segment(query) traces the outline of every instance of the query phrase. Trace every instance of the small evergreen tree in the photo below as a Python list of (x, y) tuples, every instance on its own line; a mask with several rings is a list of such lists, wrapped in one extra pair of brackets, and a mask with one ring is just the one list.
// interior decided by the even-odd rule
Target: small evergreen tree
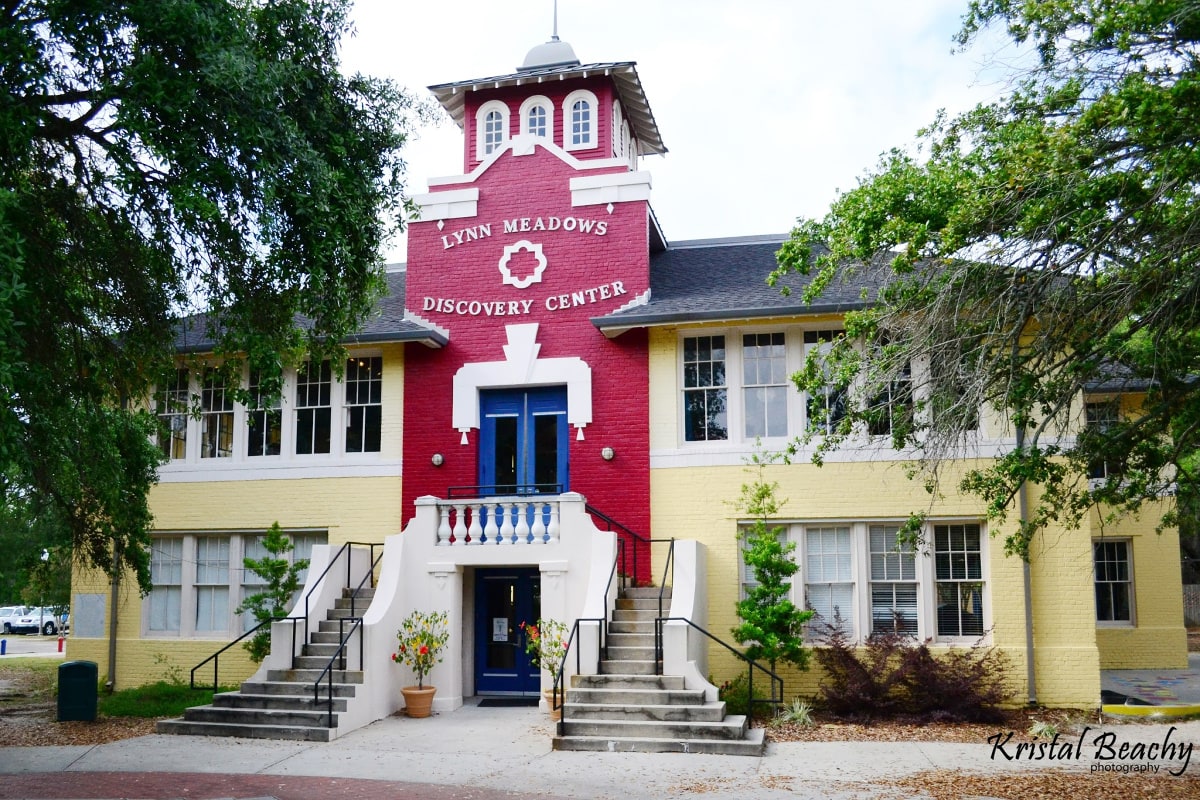
[(783, 501), (777, 498), (778, 483), (766, 481), (765, 467), (778, 459), (778, 455), (754, 453), (751, 460), (756, 480), (742, 486), (738, 509), (754, 518), (753, 524), (739, 533), (744, 543), (743, 559), (752, 570), (757, 583), (736, 606), (737, 614), (743, 622), (731, 630), (734, 638), (747, 647), (746, 656), (755, 660), (766, 659), (773, 671), (780, 660), (807, 670), (809, 652), (803, 645), (803, 626), (813, 615), (812, 611), (799, 608), (788, 599), (789, 585), (787, 580), (800, 569), (791, 556), (796, 544), (780, 541), (783, 528), (770, 525), (767, 520), (776, 515)]
[[(292, 561), (286, 556), (294, 547), (276, 521), (268, 530), (262, 543), (267, 553), (260, 559), (244, 558), (243, 566), (264, 580), (264, 590), (247, 596), (235, 611), (238, 615), (250, 610), (258, 623), (284, 618), (294, 595), (300, 587), (299, 573), (308, 567), (308, 559)], [(254, 663), (260, 663), (270, 651), (270, 626), (264, 626), (245, 642), (244, 646)]]

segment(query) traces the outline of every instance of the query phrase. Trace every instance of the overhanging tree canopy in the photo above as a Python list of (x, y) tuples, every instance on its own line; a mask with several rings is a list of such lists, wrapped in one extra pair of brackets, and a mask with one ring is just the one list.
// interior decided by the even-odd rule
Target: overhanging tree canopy
[(50, 508), (68, 521), (77, 557), (112, 572), (114, 548), (149, 590), (146, 544), (151, 520), (146, 499), (157, 465), (151, 416), (131, 410), (172, 358), (173, 324), (184, 312), (203, 311), (221, 352), (243, 356), (278, 385), (281, 353), (325, 355), (360, 322), (380, 288), (379, 248), (402, 207), (402, 162), (399, 155), (411, 101), (388, 82), (339, 73), (338, 42), (348, 31), (348, 0), (10, 0), (0, 3), (0, 345), (0, 464), (8, 486)]
[[(916, 448), (921, 469), (932, 487), (946, 456), (959, 451), (980, 407), (998, 408), (1019, 431), (1017, 447), (988, 467), (970, 472), (961, 485), (986, 499), (990, 516), (1001, 519), (1024, 481), (1040, 484), (1046, 492), (1006, 545), (1026, 558), (1031, 535), (1053, 519), (1075, 525), (1092, 506), (1127, 513), (1174, 487), (1193, 485), (1200, 402), (1195, 376), (1200, 365), (1200, 6), (1189, 0), (977, 0), (970, 5), (959, 40), (963, 45), (988, 25), (1003, 25), (1015, 42), (1035, 45), (1036, 64), (1008, 96), (952, 119), (940, 117), (923, 133), (917, 153), (892, 150), (856, 188), (839, 196), (823, 220), (801, 220), (779, 255), (780, 271), (813, 272), (810, 299), (843, 274), (884, 267), (885, 286), (867, 309), (847, 315), (847, 336), (823, 365), (811, 364), (799, 377), (800, 388), (816, 391), (830, 374), (858, 389), (858, 399), (823, 446), (836, 447), (857, 427), (878, 424), (883, 398), (913, 364), (915, 413), (890, 428), (895, 446)], [(1135, 414), (1107, 420), (1077, 438), (1059, 436), (1082, 422), (1079, 395), (1086, 388), (1147, 391), (1145, 405)], [(1088, 465), (1106, 463), (1108, 481), (1089, 486)]]

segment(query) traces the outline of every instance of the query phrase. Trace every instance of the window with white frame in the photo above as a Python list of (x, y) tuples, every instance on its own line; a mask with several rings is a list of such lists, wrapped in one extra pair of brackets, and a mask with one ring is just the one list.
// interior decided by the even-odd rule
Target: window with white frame
[(332, 420), (332, 378), (330, 362), (325, 360), (317, 364), (307, 361), (297, 370), (296, 383), (296, 453), (300, 455), (329, 453), (331, 446)]
[[(293, 564), (302, 560), (306, 562), (305, 566), (297, 572), (299, 587), (291, 600), (293, 608), (303, 592), (313, 547), (318, 544), (324, 544), (327, 538), (325, 534), (302, 533), (293, 533), (288, 535), (293, 548), (279, 557)], [(241, 571), (240, 592), (240, 602), (244, 602), (250, 595), (265, 591), (267, 587), (262, 577), (252, 570), (243, 567)], [(270, 555), (263, 545), (265, 534), (255, 534), (242, 537), (244, 559), (261, 560)], [(242, 632), (250, 631), (258, 622), (251, 611), (245, 611), (241, 616)]]
[(201, 423), (200, 458), (230, 458), (233, 453), (233, 434), (234, 406), (232, 398), (227, 392), (224, 380), (215, 368), (210, 367), (205, 369), (201, 393)]
[(551, 138), (554, 132), (553, 107), (549, 99), (543, 96), (537, 95), (525, 100), (521, 105), (520, 114), (522, 132), (526, 134), (546, 138)]
[(381, 444), (382, 406), (382, 357), (353, 357), (347, 361), (344, 384), (347, 422), (346, 433), (346, 453), (379, 452)]
[(936, 591), (936, 636), (941, 637), (978, 637), (984, 634), (983, 611), (982, 538), (979, 524), (934, 525), (934, 556)]
[(156, 393), (155, 402), (155, 412), (159, 421), (159, 447), (164, 457), (171, 460), (184, 460), (187, 456), (187, 434), (190, 397), (189, 372), (188, 368), (178, 368), (170, 373)]
[(183, 539), (179, 537), (155, 537), (152, 541), (150, 560), (150, 574), (153, 587), (146, 601), (148, 608), (148, 629), (153, 632), (178, 632), (181, 626), (183, 546)]
[(1133, 611), (1133, 581), (1131, 565), (1131, 544), (1129, 540), (1118, 540), (1106, 539), (1093, 541), (1094, 575), (1096, 615), (1098, 623), (1115, 623), (1132, 624), (1134, 620)]
[(597, 103), (594, 93), (584, 90), (578, 90), (568, 95), (564, 103), (564, 149), (569, 150), (592, 148), (597, 145), (596, 125)]
[(786, 349), (784, 332), (743, 334), (742, 340), (743, 392), (745, 435), (747, 439), (775, 437), (782, 437), (788, 435)]
[(251, 408), (247, 409), (247, 457), (268, 456), (277, 456), (281, 454), (282, 442), (282, 413), (279, 394), (265, 392), (260, 374), (256, 371), (251, 371), (248, 385), (248, 389), (251, 399)]
[(229, 606), (230, 572), (230, 537), (213, 535), (196, 537), (195, 614), (195, 631), (200, 633), (223, 632), (228, 630), (230, 610)]
[(807, 526), (805, 532), (804, 572), (806, 606), (816, 613), (810, 625), (816, 635), (836, 627), (849, 638), (855, 637), (854, 572), (852, 554), (852, 539), (850, 526)]
[(869, 529), (869, 550), (871, 633), (893, 632), (914, 636), (918, 635), (918, 579), (916, 565), (916, 553), (911, 544), (901, 540), (899, 526), (871, 525)]
[(913, 422), (914, 406), (913, 401), (911, 364), (906, 362), (898, 375), (871, 401), (871, 417), (868, 424), (869, 434), (875, 436), (885, 436), (893, 434), (897, 429), (911, 429)]
[[(809, 430), (827, 433), (835, 429), (846, 413), (847, 391), (845, 387), (836, 385), (830, 380), (822, 391), (810, 394), (807, 399), (806, 410), (807, 423)], [(810, 330), (804, 332), (804, 354), (807, 359), (812, 352), (828, 352), (835, 340), (845, 334), (842, 330), (832, 329)]]
[(683, 343), (684, 439), (689, 442), (698, 441), (724, 440), (728, 438), (725, 337), (721, 335), (709, 336), (685, 337)]
[(493, 100), (482, 104), (476, 112), (476, 159), (481, 160), (502, 147), (508, 138), (509, 124), (509, 109), (506, 103), (497, 100)]
[[(738, 552), (740, 599), (746, 600), (751, 590), (759, 585), (754, 569), (744, 558), (745, 552), (750, 549), (746, 536), (750, 532), (750, 528), (744, 528), (740, 531)], [(786, 548), (790, 541), (787, 526), (780, 526), (776, 532), (776, 540)], [(794, 548), (790, 556), (795, 560), (796, 554)], [(783, 581), (790, 585), (790, 580)]]
[[(1115, 400), (1104, 400), (1102, 401), (1090, 401), (1085, 404), (1085, 421), (1089, 434), (1101, 439), (1119, 420), (1119, 406)], [(1096, 459), (1089, 463), (1088, 477), (1096, 482), (1106, 480), (1111, 472), (1115, 471), (1115, 465), (1104, 459)]]

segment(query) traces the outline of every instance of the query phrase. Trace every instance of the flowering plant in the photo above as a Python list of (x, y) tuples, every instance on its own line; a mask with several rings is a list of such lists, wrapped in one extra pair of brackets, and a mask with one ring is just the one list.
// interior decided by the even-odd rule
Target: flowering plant
[(402, 623), (397, 635), (399, 643), (397, 652), (391, 654), (391, 658), (395, 663), (409, 665), (416, 674), (418, 688), (423, 688), (424, 677), (434, 665), (442, 661), (442, 651), (449, 639), (447, 612), (425, 612), (413, 611)]
[(520, 623), (520, 628), (526, 633), (525, 649), (534, 666), (554, 671), (558, 668), (568, 649), (567, 628), (563, 623), (550, 619), (538, 619), (535, 624)]

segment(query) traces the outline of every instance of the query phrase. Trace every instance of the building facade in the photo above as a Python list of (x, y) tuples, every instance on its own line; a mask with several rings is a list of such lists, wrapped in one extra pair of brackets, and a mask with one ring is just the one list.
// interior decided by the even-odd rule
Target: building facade
[[(833, 286), (816, 306), (764, 285), (783, 236), (669, 243), (651, 209), (651, 180), (640, 158), (666, 151), (633, 62), (582, 64), (558, 39), (534, 49), (515, 73), (430, 87), (464, 132), (462, 175), (431, 179), (409, 231), (408, 263), (388, 268), (388, 295), (349, 348), (346, 365), (305, 364), (288, 372), (278, 407), (251, 411), (232, 402), (204, 365), (212, 344), (186, 328), (179, 333), (180, 372), (152, 401), (164, 424), (164, 464), (150, 500), (155, 517), (152, 594), (140, 599), (129, 580), (115, 590), (91, 574), (76, 575), (70, 657), (97, 661), (121, 688), (184, 673), (251, 624), (233, 612), (258, 579), (239, 565), (260, 552), (263, 532), (277, 521), (296, 544), (296, 557), (312, 556), (305, 597), (332, 603), (320, 576), (349, 544), (377, 547), (354, 574), (371, 571), (379, 585), (362, 622), (368, 687), (359, 717), (366, 721), (394, 712), (405, 676), (389, 659), (399, 621), (413, 609), (450, 611), (451, 647), (433, 675), (441, 709), (452, 709), (474, 694), (535, 694), (548, 680), (524, 655), (519, 624), (547, 616), (571, 624), (608, 615), (613, 561), (641, 583), (673, 581), (677, 606), (724, 640), (749, 577), (741, 561), (737, 502), (753, 453), (783, 449), (839, 398), (803, 396), (787, 377), (840, 332), (843, 313), (862, 304), (861, 285)], [(1183, 668), (1186, 654), (1176, 532), (1155, 532), (1156, 516), (1040, 533), (1028, 564), (1002, 554), (1003, 531), (988, 525), (980, 501), (952, 490), (933, 500), (904, 474), (909, 454), (893, 452), (883, 431), (868, 431), (815, 467), (801, 454), (766, 471), (785, 503), (777, 521), (797, 550), (792, 600), (841, 621), (852, 639), (863, 640), (881, 626), (894, 626), (943, 648), (985, 641), (1008, 654), (1017, 700), (1085, 707), (1099, 703), (1101, 668)], [(1014, 446), (1014, 430), (982, 408), (978, 428), (945, 480)], [(1079, 426), (1134, 409), (1139, 397), (1118, 387), (1098, 387), (1079, 402)], [(728, 678), (738, 669), (733, 660), (690, 641), (681, 656), (695, 683)], [(925, 548), (914, 553), (897, 545), (898, 527), (915, 511), (926, 512)], [(255, 670), (237, 647), (223, 658), (222, 683), (239, 681)], [(785, 673), (788, 696), (813, 694), (821, 676), (815, 671)], [(689, 543), (666, 572), (669, 539)], [(272, 661), (290, 658), (279, 626)], [(585, 662), (598, 658), (580, 633)], [(199, 397), (199, 416), (185, 411)]]

